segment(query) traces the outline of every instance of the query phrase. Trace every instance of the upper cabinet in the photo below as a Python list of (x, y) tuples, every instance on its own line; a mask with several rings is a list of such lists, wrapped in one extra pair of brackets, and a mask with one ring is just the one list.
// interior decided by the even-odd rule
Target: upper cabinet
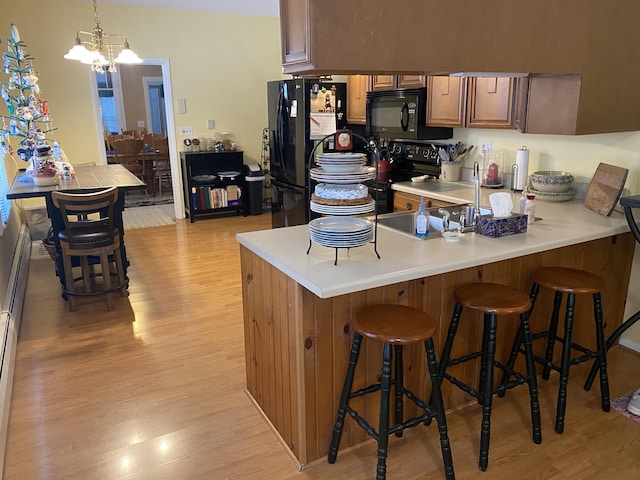
[(347, 123), (352, 124), (357, 124), (366, 125), (366, 95), (369, 88), (370, 76), (366, 75), (349, 75), (347, 79)]
[(514, 109), (516, 78), (498, 77), (474, 77), (468, 79), (466, 126), (480, 128), (499, 128), (514, 129)]
[(427, 76), (427, 125), (453, 127), (465, 127), (465, 122), (467, 95), (467, 83), (466, 78), (456, 77), (446, 76)]
[[(603, 14), (602, 2), (583, 2), (577, 14), (571, 2), (505, 2), (501, 0), (485, 0), (481, 8), (467, 7), (461, 9), (458, 2), (444, 2), (440, 0), (395, 0), (370, 0), (366, 3), (367, 19), (363, 21), (363, 2), (346, 2), (342, 0), (280, 0), (281, 42), (283, 73), (313, 75), (343, 75), (358, 74), (371, 75), (410, 72), (438, 75), (456, 72), (522, 72), (530, 75), (524, 117), (518, 117), (519, 85), (516, 89), (511, 123), (525, 126), (525, 131), (550, 133), (583, 134), (640, 130), (640, 97), (637, 93), (640, 64), (632, 58), (638, 44), (637, 20), (640, 16), (640, 3), (627, 0), (609, 0), (605, 12), (624, 12), (624, 15)], [(560, 92), (578, 101), (568, 113), (555, 106)], [(593, 41), (593, 32), (616, 32)], [(475, 115), (470, 120), (486, 121), (483, 115)], [(451, 20), (465, 28), (452, 29)], [(549, 95), (545, 98), (538, 95), (544, 91)], [(430, 28), (424, 28), (426, 18)]]
[(432, 126), (487, 128), (498, 128), (511, 129), (515, 128), (515, 108), (517, 79), (506, 77), (474, 77), (470, 78), (443, 76), (429, 76), (427, 83), (427, 125)]
[(425, 75), (372, 75), (370, 89), (372, 91), (391, 90), (405, 88), (417, 88), (425, 86)]

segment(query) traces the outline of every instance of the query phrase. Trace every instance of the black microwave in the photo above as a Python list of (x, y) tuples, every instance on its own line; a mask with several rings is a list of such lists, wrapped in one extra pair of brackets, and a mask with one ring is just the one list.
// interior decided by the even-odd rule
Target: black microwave
[(366, 102), (366, 135), (390, 139), (430, 140), (453, 138), (453, 129), (444, 127), (426, 127), (426, 115), (427, 103), (426, 88), (415, 88), (413, 89), (402, 89), (368, 92)]

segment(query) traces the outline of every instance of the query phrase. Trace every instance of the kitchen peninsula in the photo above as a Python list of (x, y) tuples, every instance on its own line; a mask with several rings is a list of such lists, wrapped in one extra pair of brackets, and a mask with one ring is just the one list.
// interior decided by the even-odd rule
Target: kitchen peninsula
[[(314, 244), (308, 255), (309, 238), (307, 225), (240, 234), (245, 340), (248, 393), (301, 466), (326, 455), (351, 343), (350, 316), (355, 309), (374, 303), (402, 303), (430, 313), (437, 321), (436, 349), (441, 348), (453, 307), (452, 292), (456, 285), (476, 281), (501, 282), (528, 292), (530, 271), (541, 265), (571, 266), (588, 270), (601, 275), (606, 283), (603, 300), (607, 336), (622, 322), (635, 243), (623, 214), (615, 211), (610, 217), (602, 216), (584, 207), (580, 199), (562, 203), (538, 202), (536, 214), (543, 219), (529, 226), (527, 233), (495, 239), (476, 234), (467, 234), (459, 244), (448, 244), (441, 238), (422, 240), (378, 226), (377, 258), (372, 245), (340, 251), (336, 266), (334, 250)], [(427, 398), (430, 387), (421, 349), (405, 349), (405, 366), (410, 388)], [(456, 203), (469, 203), (474, 196), (469, 186), (438, 192), (429, 191), (429, 183), (395, 185), (400, 190)], [(356, 385), (374, 383), (380, 371), (379, 345), (369, 341), (363, 351), (364, 367), (355, 380)], [(573, 339), (587, 345), (593, 345), (590, 301), (576, 304), (576, 324)], [(481, 320), (463, 323), (457, 337), (465, 339), (453, 348), (461, 351), (480, 342)], [(501, 321), (497, 359), (505, 360), (517, 322)], [(533, 331), (541, 330), (551, 309), (552, 297), (541, 294), (532, 321)], [(352, 428), (350, 419), (345, 426), (341, 448), (355, 445), (369, 439), (360, 428)], [(443, 394), (448, 408), (463, 406), (471, 400), (466, 394), (445, 384)], [(374, 421), (377, 410), (377, 399), (356, 399), (368, 419)], [(478, 371), (473, 364), (451, 373), (472, 384)], [(488, 205), (488, 194), (496, 191), (482, 190), (481, 204)]]

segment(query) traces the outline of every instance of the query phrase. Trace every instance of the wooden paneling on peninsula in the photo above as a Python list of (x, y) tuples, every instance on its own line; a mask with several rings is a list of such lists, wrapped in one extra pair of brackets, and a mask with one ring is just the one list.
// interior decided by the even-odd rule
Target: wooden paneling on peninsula
[[(607, 286), (602, 296), (607, 336), (622, 322), (635, 241), (630, 232), (609, 237), (534, 254), (328, 298), (320, 298), (244, 246), (240, 246), (243, 296), (247, 390), (257, 405), (279, 434), (299, 463), (304, 465), (327, 454), (353, 333), (350, 322), (352, 312), (363, 306), (382, 302), (408, 305), (429, 313), (437, 319), (436, 347), (439, 355), (453, 307), (452, 293), (456, 285), (478, 281), (504, 283), (527, 292), (530, 287), (529, 275), (535, 268), (545, 265), (571, 266), (585, 269), (602, 276)], [(430, 385), (422, 351), (420, 345), (404, 349), (405, 368), (412, 373), (404, 378), (408, 387), (425, 398), (429, 397)], [(482, 318), (471, 311), (464, 311), (465, 321), (461, 322), (453, 355), (480, 348)], [(357, 372), (354, 388), (374, 383), (379, 374), (380, 344), (365, 341), (361, 355), (363, 368)], [(576, 302), (574, 340), (594, 348), (591, 302)], [(497, 360), (506, 362), (518, 321), (499, 321)], [(538, 307), (532, 318), (532, 329), (539, 332), (547, 323), (553, 300), (551, 292), (542, 292), (538, 298)], [(341, 448), (359, 444), (368, 438), (361, 428), (355, 428), (350, 417), (345, 426)], [(443, 392), (447, 408), (468, 404), (472, 398), (445, 382)], [(378, 399), (353, 399), (353, 405), (373, 424), (377, 423)], [(477, 385), (479, 366), (461, 365), (451, 369), (450, 374)], [(413, 407), (407, 404), (407, 414), (414, 414)], [(543, 355), (540, 345), (536, 345), (538, 355)]]
[[(531, 133), (561, 133), (582, 134), (640, 130), (640, 97), (637, 93), (637, 80), (640, 75), (640, 63), (632, 59), (634, 52), (640, 49), (636, 18), (640, 18), (640, 2), (613, 0), (609, 2), (584, 2), (577, 11), (571, 3), (546, 0), (535, 2), (520, 0), (509, 2), (494, 0), (479, 3), (455, 1), (425, 0), (418, 2), (411, 0), (358, 0), (347, 2), (340, 0), (280, 0), (282, 43), (282, 61), (285, 74), (400, 74), (416, 72), (435, 75), (457, 72), (523, 72), (555, 86), (548, 92), (553, 93), (561, 86), (578, 103), (573, 112), (565, 113), (565, 105), (547, 101), (547, 107), (536, 105), (537, 114), (544, 112), (545, 120)], [(545, 125), (563, 115), (569, 118), (561, 125), (564, 132), (544, 131), (554, 126)], [(615, 32), (593, 42), (594, 32)], [(570, 83), (565, 76), (576, 76)]]

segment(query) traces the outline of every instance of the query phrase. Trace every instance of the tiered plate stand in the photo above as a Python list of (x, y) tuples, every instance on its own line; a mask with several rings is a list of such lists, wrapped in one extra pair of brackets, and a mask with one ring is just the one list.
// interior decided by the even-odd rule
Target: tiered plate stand
[[(380, 258), (377, 248), (377, 197), (364, 204), (352, 205), (348, 201), (344, 204), (328, 205), (314, 202), (312, 195), (314, 191), (311, 180), (339, 189), (343, 185), (355, 185), (359, 188), (368, 189), (362, 182), (375, 179), (377, 193), (379, 151), (376, 142), (349, 131), (349, 134), (364, 141), (372, 160), (372, 166), (359, 164), (359, 156), (367, 155), (351, 152), (321, 154), (324, 161), (318, 160), (321, 165), (316, 166), (315, 153), (317, 147), (327, 139), (340, 132), (336, 132), (322, 138), (311, 151), (308, 162), (309, 187), (308, 200), (309, 210), (326, 216), (309, 221), (310, 238), (307, 253), (308, 255), (313, 243), (335, 249), (334, 265), (337, 265), (339, 249), (358, 247), (373, 243), (375, 255)], [(357, 216), (374, 212), (374, 222), (359, 217)]]

